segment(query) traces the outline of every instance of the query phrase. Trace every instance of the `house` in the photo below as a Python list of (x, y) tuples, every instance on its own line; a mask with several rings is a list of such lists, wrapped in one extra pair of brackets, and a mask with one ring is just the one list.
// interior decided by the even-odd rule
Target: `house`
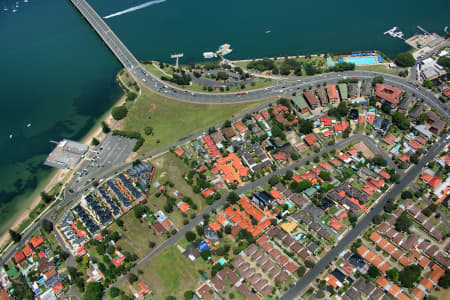
[(322, 106), (324, 106), (328, 104), (328, 100), (326, 92), (324, 87), (322, 86), (316, 90), (317, 95)]
[(297, 110), (298, 112), (302, 114), (308, 112), (308, 104), (307, 104), (303, 95), (299, 94), (297, 96), (293, 97), (291, 101), (294, 106)]
[(412, 110), (408, 115), (408, 119), (412, 122), (416, 123), (418, 120), (420, 115), (424, 112), (425, 108), (425, 105), (422, 103), (417, 103)]
[(255, 144), (248, 147), (247, 147), (241, 151), (241, 156), (245, 163), (249, 168), (252, 172), (258, 172), (267, 167), (271, 166), (272, 162), (268, 155), (265, 153), (259, 145)]
[(304, 92), (304, 95), (309, 106), (313, 109), (317, 108), (319, 106), (319, 102), (317, 98), (313, 92), (314, 91), (309, 90)]
[(361, 86), (361, 96), (368, 97), (372, 96), (372, 87), (370, 81), (363, 80)]
[(249, 168), (242, 165), (241, 161), (235, 153), (231, 153), (225, 157), (222, 157), (216, 160), (216, 166), (218, 171), (221, 175), (224, 181), (229, 184), (233, 183), (242, 184), (243, 180), (245, 180), (248, 176), (248, 172)]
[[(136, 291), (135, 296), (136, 298), (140, 297), (144, 297), (146, 295), (150, 293), (150, 291), (146, 284), (142, 281), (138, 283), (139, 288), (140, 289)], [(136, 297), (137, 296), (139, 297)]]
[(341, 100), (344, 100), (348, 99), (348, 91), (347, 84), (344, 83), (340, 83), (337, 85), (338, 87)]
[(222, 128), (222, 133), (224, 134), (227, 139), (231, 139), (236, 136), (236, 134), (232, 127), (228, 127), (223, 129)]
[(441, 119), (434, 111), (430, 111), (427, 113), (428, 119), (427, 123), (430, 125), (429, 131), (430, 131), (434, 134), (440, 134), (445, 127), (446, 123), (446, 122)]
[(204, 228), (204, 234), (208, 240), (210, 240), (212, 244), (214, 244), (219, 241), (219, 239), (218, 235), (209, 225), (205, 225)]
[(187, 246), (185, 251), (183, 252), (183, 256), (190, 259), (192, 261), (193, 261), (199, 257), (200, 257), (200, 253), (198, 249), (192, 244), (191, 244)]
[(177, 203), (177, 207), (179, 208), (182, 213), (187, 213), (190, 209), (190, 205), (185, 202), (181, 201)]
[(240, 122), (239, 122), (235, 124), (234, 123), (235, 127), (240, 134), (244, 133), (248, 130), (247, 127)]
[(409, 110), (410, 105), (411, 106), (413, 99), (413, 97), (409, 94), (405, 93), (405, 94), (398, 108), (398, 112), (399, 112), (406, 115)]
[(375, 96), (383, 103), (386, 101), (390, 103), (392, 107), (392, 108), (396, 108), (399, 103), (400, 99), (401, 96), (403, 92), (399, 89), (395, 87), (386, 84), (378, 83), (377, 82), (375, 89)]
[(254, 193), (251, 200), (261, 208), (262, 210), (269, 205), (271, 205), (275, 199), (270, 194), (265, 191), (259, 191), (255, 193)]
[(213, 140), (216, 145), (219, 144), (225, 140), (225, 139), (221, 131), (219, 130), (211, 134), (210, 135), (211, 139)]
[(337, 104), (339, 101), (339, 97), (336, 89), (336, 85), (334, 84), (327, 84), (327, 92), (330, 105), (331, 104)]
[(181, 149), (178, 148), (174, 150), (174, 153), (179, 157), (183, 157), (183, 156), (185, 153), (185, 151)]
[(350, 98), (356, 98), (360, 97), (359, 93), (359, 89), (358, 82), (350, 82), (348, 86), (348, 89)]
[(303, 138), (305, 143), (310, 147), (316, 146), (320, 146), (318, 144), (318, 140), (316, 136), (312, 133), (307, 135)]
[(16, 264), (18, 264), (25, 260), (25, 256), (22, 250), (20, 250), (14, 254), (14, 262), (15, 260)]

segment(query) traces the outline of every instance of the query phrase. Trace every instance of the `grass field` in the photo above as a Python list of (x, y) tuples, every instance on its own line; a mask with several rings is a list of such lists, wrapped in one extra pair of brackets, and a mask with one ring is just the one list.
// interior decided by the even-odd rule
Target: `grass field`
[(402, 68), (390, 69), (383, 65), (375, 65), (371, 66), (356, 66), (355, 70), (368, 71), (372, 71), (390, 74), (394, 75), (398, 75), (400, 71), (406, 70), (408, 68)]
[(159, 78), (162, 76), (167, 76), (169, 75), (163, 72), (159, 69), (157, 68), (152, 64), (146, 64), (144, 65), (147, 70), (148, 71)]
[[(256, 84), (253, 86), (251, 84), (247, 84), (245, 88), (241, 89), (240, 85), (230, 87), (230, 88), (227, 92), (226, 90), (222, 93), (230, 93), (246, 91), (258, 89), (272, 86), (274, 84), (273, 83), (272, 79), (256, 77), (254, 81), (252, 81)], [(208, 92), (203, 89), (203, 86), (198, 84), (192, 81), (192, 85), (183, 87), (185, 88), (185, 89), (194, 91), (207, 93)], [(214, 92), (216, 93), (220, 93), (220, 89), (216, 88)], [(217, 84), (219, 85), (221, 84), (218, 80)]]
[[(174, 153), (167, 153), (157, 158), (152, 160), (152, 164), (156, 167), (156, 171), (154, 175), (153, 182), (158, 182), (162, 184), (168, 181), (172, 182), (175, 186), (172, 188), (166, 186), (168, 195), (176, 198), (173, 192), (177, 190), (187, 197), (190, 197), (197, 206), (197, 210), (195, 212), (192, 208), (187, 214), (189, 216), (194, 213), (197, 213), (203, 210), (207, 204), (200, 194), (196, 194), (192, 191), (192, 187), (188, 185), (183, 178), (183, 174), (187, 172), (188, 168), (181, 159), (177, 158)], [(164, 210), (163, 208), (166, 203), (166, 197), (161, 195), (158, 199), (155, 195), (155, 190), (153, 189), (147, 200), (147, 204), (152, 211)], [(176, 227), (180, 228), (185, 225), (183, 223), (184, 218), (181, 211), (177, 208), (175, 206), (173, 212), (166, 214)], [(176, 199), (179, 201), (182, 199)]]
[[(139, 153), (148, 153), (165, 147), (178, 140), (191, 134), (205, 129), (209, 127), (222, 124), (225, 120), (230, 119), (233, 115), (237, 115), (245, 112), (259, 105), (263, 100), (249, 103), (229, 104), (199, 104), (176, 101), (147, 90), (142, 90), (142, 95), (132, 107), (127, 116), (120, 125), (120, 129), (131, 130), (140, 132), (145, 139), (144, 145), (140, 148)], [(149, 136), (145, 135), (144, 130), (148, 126), (153, 127), (153, 135)]]
[(150, 288), (155, 296), (155, 299), (164, 299), (168, 296), (174, 296), (178, 299), (183, 299), (183, 293), (188, 290), (194, 290), (197, 288), (200, 278), (200, 274), (196, 271), (195, 264), (183, 256), (175, 246), (171, 246), (154, 258), (142, 268), (143, 274), (138, 277), (151, 287)]

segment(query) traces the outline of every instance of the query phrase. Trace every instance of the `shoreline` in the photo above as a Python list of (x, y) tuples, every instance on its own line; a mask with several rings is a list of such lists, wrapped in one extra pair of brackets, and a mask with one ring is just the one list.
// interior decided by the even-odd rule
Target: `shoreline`
[[(31, 194), (25, 202), (24, 200), (24, 208), (22, 212), (18, 212), (16, 217), (14, 217), (11, 223), (0, 236), (0, 250), (8, 246), (6, 242), (10, 241), (9, 233), (9, 229), (17, 230), (20, 225), (27, 220), (29, 213), (35, 209), (39, 204), (41, 200), (40, 194), (42, 191), (49, 192), (59, 181), (64, 179), (70, 169), (54, 169), (48, 176)], [(94, 137), (98, 138), (100, 140), (104, 138), (104, 134), (102, 130), (102, 123), (103, 121), (110, 125), (114, 120), (110, 114), (113, 107), (119, 105), (123, 102), (126, 102), (126, 93), (122, 87), (117, 83), (122, 91), (123, 94), (115, 101), (111, 107), (100, 116), (94, 125), (80, 140), (81, 143), (89, 145)], [(115, 79), (116, 83), (120, 78), (123, 68), (117, 72)], [(70, 180), (69, 176), (66, 181)], [(33, 219), (30, 224), (34, 223)]]

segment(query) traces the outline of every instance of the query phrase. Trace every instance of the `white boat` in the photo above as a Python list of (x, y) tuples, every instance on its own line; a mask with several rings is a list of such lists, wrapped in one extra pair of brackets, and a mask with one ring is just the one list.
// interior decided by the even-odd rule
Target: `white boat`
[(11, 133), (9, 136), (9, 139), (12, 139), (13, 137), (13, 135)]
[(18, 11), (15, 9), (12, 10), (13, 14), (14, 13)]
[(207, 59), (216, 57), (216, 54), (213, 52), (204, 52), (203, 54), (204, 58), (205, 58)]
[(270, 30), (266, 30), (265, 33), (266, 34), (268, 34), (272, 32)]
[(27, 124), (28, 129), (30, 126), (31, 128), (31, 123)]

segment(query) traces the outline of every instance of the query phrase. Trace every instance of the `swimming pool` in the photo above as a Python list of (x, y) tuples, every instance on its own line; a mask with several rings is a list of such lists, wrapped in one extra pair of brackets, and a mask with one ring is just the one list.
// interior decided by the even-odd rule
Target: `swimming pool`
[(291, 202), (287, 201), (285, 201), (285, 205), (286, 203), (290, 209), (293, 205)]
[(344, 60), (349, 63), (352, 63), (358, 66), (359, 65), (366, 65), (377, 64), (378, 62), (376, 58), (374, 57), (354, 57), (350, 58), (345, 58)]
[(223, 258), (221, 258), (217, 263), (221, 264), (219, 265), (224, 265), (226, 262), (227, 261)]

